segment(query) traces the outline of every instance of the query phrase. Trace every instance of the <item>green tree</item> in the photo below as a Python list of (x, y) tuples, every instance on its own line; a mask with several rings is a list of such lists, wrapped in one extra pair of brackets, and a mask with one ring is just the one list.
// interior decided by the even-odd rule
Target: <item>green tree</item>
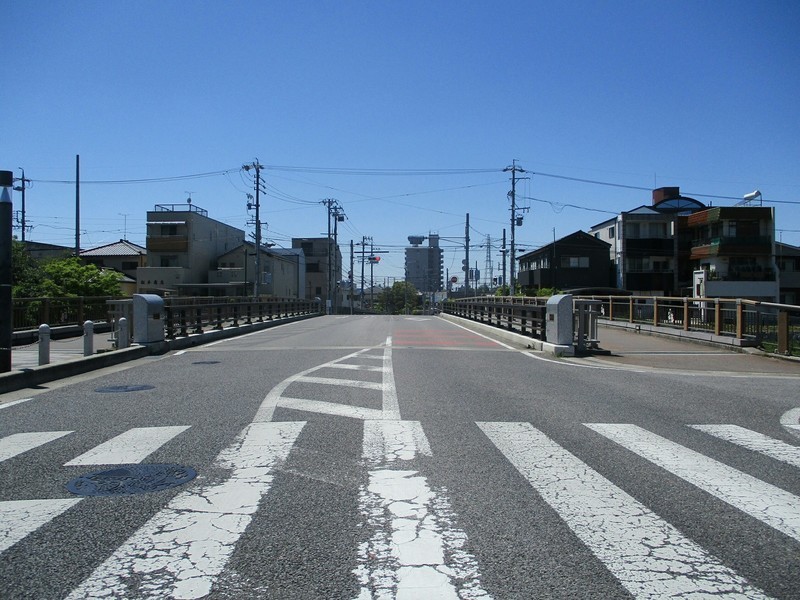
[(421, 306), (421, 299), (414, 285), (404, 281), (396, 281), (391, 288), (384, 288), (379, 296), (377, 303), (381, 311), (390, 314), (412, 314), (415, 310), (419, 310)]
[(12, 276), (13, 280), (12, 293), (13, 297), (40, 298), (90, 296), (117, 296), (121, 294), (119, 274), (112, 271), (103, 271), (96, 266), (83, 264), (78, 258), (74, 257), (44, 261), (38, 261), (31, 256), (22, 242), (14, 240), (12, 244)]
[(42, 267), (46, 277), (43, 287), (45, 297), (96, 296), (117, 296), (121, 294), (119, 278), (119, 274), (113, 271), (105, 271), (92, 264), (83, 264), (76, 256), (64, 259), (53, 260), (46, 263)]

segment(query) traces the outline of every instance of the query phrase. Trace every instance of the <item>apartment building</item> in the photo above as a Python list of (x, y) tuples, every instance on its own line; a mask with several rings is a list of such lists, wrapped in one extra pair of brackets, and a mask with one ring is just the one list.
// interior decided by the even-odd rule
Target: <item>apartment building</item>
[(147, 266), (137, 269), (138, 293), (147, 293), (181, 295), (228, 295), (227, 284), (219, 285), (209, 281), (209, 272), (216, 270), (218, 257), (244, 244), (244, 231), (208, 217), (207, 211), (193, 204), (159, 204), (147, 213)]
[(421, 245), (426, 238), (425, 236), (409, 236), (408, 239), (411, 246), (405, 249), (405, 266), (406, 280), (413, 285), (419, 292), (437, 292), (443, 290), (443, 251), (439, 246), (439, 235), (431, 234), (427, 236), (428, 246)]

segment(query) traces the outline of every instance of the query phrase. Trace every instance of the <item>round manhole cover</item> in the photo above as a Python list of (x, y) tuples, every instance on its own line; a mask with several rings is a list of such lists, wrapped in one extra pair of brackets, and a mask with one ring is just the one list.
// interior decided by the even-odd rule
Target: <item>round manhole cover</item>
[(133, 392), (154, 389), (155, 386), (151, 385), (142, 384), (138, 385), (117, 385), (98, 388), (94, 391), (101, 393), (118, 393)]
[(195, 478), (197, 474), (193, 468), (176, 464), (141, 464), (122, 466), (77, 477), (67, 483), (67, 489), (74, 494), (88, 496), (131, 495), (164, 490), (184, 484)]
[(191, 364), (198, 365), (208, 365), (219, 364), (220, 362), (221, 361), (213, 360), (207, 360), (203, 361), (196, 361)]

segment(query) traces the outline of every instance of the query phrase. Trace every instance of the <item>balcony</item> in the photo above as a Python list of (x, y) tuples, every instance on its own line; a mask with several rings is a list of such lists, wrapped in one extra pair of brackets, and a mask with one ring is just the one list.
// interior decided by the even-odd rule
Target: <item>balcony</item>
[(722, 237), (693, 240), (690, 258), (694, 260), (715, 256), (770, 256), (772, 252), (772, 242), (769, 236), (751, 236), (749, 237)]
[(188, 236), (182, 235), (172, 235), (168, 236), (147, 236), (146, 241), (146, 247), (149, 252), (162, 252), (179, 253), (188, 252)]

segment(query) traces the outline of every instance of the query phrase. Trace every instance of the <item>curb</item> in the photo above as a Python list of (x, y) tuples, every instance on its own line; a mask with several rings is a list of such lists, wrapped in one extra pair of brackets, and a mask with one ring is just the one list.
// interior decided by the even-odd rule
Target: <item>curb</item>
[(575, 350), (574, 346), (568, 345), (559, 345), (546, 342), (512, 331), (460, 317), (440, 312), (439, 317), (464, 326), (470, 329), (474, 329), (511, 343), (524, 346), (531, 349), (551, 354), (557, 357), (570, 357), (575, 355)]

